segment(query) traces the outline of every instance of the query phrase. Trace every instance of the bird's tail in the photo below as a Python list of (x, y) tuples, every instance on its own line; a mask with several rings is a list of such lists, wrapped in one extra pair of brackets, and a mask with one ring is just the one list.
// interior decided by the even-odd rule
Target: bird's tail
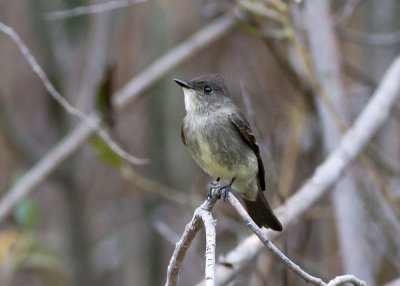
[(274, 230), (278, 231), (282, 231), (282, 226), (280, 222), (273, 212), (263, 194), (259, 190), (257, 198), (255, 201), (252, 201), (244, 199), (245, 206), (249, 215), (259, 227), (265, 226)]

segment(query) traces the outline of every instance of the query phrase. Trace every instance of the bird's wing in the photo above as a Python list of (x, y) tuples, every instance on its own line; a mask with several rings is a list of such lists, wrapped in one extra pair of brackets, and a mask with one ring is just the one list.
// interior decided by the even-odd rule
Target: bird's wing
[(186, 140), (184, 132), (184, 127), (182, 124), (181, 131), (181, 139), (184, 145), (186, 146)]
[(249, 124), (244, 116), (240, 113), (230, 113), (229, 118), (234, 127), (238, 130), (242, 138), (248, 145), (253, 151), (257, 158), (258, 166), (258, 180), (261, 190), (265, 190), (265, 173), (263, 163), (260, 154), (259, 148), (256, 141), (255, 137), (251, 129)]

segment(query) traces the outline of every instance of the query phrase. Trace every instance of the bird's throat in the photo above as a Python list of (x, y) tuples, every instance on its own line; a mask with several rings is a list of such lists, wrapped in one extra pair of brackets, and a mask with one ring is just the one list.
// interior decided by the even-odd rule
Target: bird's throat
[(195, 91), (191, 89), (185, 89), (183, 90), (184, 94), (185, 110), (188, 112), (194, 112), (198, 110), (199, 108), (199, 104), (197, 101), (196, 96), (197, 96)]

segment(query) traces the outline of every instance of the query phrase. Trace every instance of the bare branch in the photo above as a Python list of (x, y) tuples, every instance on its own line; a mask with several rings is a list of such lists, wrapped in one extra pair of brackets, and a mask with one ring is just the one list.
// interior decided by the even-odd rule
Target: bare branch
[(206, 200), (201, 206), (196, 209), (190, 222), (186, 226), (185, 230), (180, 240), (176, 244), (175, 249), (168, 266), (167, 275), (166, 286), (173, 286), (177, 285), (180, 269), (185, 255), (189, 247), (198, 231), (204, 224), (206, 235), (206, 246), (205, 279), (206, 286), (213, 286), (215, 278), (215, 248), (216, 242), (215, 221), (212, 216), (211, 211), (215, 204), (217, 199), (215, 198), (210, 200)]
[(371, 33), (358, 31), (342, 27), (338, 27), (338, 31), (340, 36), (345, 39), (352, 42), (362, 45), (377, 46), (390, 46), (398, 44), (400, 41), (400, 32), (394, 31), (395, 32), (379, 33)]
[[(362, 150), (372, 137), (384, 123), (389, 116), (390, 110), (394, 103), (400, 92), (400, 57), (398, 57), (392, 64), (386, 72), (378, 88), (352, 126), (342, 137), (339, 143), (326, 159), (314, 172), (310, 179), (301, 187), (299, 191), (285, 202), (285, 204), (278, 208), (275, 212), (286, 229), (293, 224), (313, 205), (324, 195), (329, 192), (330, 188), (338, 179), (346, 168), (354, 158), (360, 154)], [(224, 262), (231, 264), (233, 268), (227, 268), (221, 265), (217, 266), (217, 270), (216, 285), (224, 285), (230, 281), (235, 274), (245, 268), (261, 249), (262, 245), (253, 234), (224, 257)], [(271, 239), (278, 237), (279, 233), (266, 230), (267, 236)]]
[[(234, 20), (229, 16), (222, 16), (193, 35), (156, 61), (125, 85), (121, 90), (116, 93), (114, 103), (117, 109), (120, 109), (134, 103), (139, 99), (142, 92), (154, 84), (168, 72), (228, 33), (234, 26)], [(91, 135), (93, 131), (85, 123), (81, 123), (53, 148), (21, 178), (17, 182), (0, 201), (0, 221), (3, 220), (17, 202), (26, 196), (31, 192), (44, 180), (66, 159), (81, 146), (82, 146)], [(98, 115), (91, 114), (89, 119), (97, 124), (100, 121)]]
[(238, 0), (238, 5), (244, 9), (244, 10), (249, 12), (255, 14), (272, 21), (279, 23), (281, 23), (281, 18), (279, 14), (275, 11), (269, 8), (261, 2), (257, 2), (245, 0)]
[(71, 18), (85, 15), (96, 14), (110, 11), (122, 8), (125, 8), (129, 6), (149, 1), (147, 0), (114, 0), (98, 4), (83, 6), (79, 6), (72, 9), (55, 11), (50, 12), (46, 13), (44, 18), (51, 21), (58, 20), (62, 20)]
[(175, 249), (168, 266), (166, 283), (164, 284), (167, 286), (177, 285), (179, 272), (185, 255), (195, 236), (202, 226), (201, 223), (201, 218), (195, 213), (191, 221), (186, 225), (185, 230), (181, 238), (176, 244)]
[(350, 283), (354, 285), (360, 285), (358, 286), (366, 285), (366, 283), (360, 280), (354, 276), (352, 275), (342, 275), (344, 276), (340, 276), (336, 277), (330, 281), (329, 282), (327, 285), (328, 286), (335, 286), (347, 283)]
[(261, 241), (264, 245), (266, 247), (276, 256), (287, 266), (299, 276), (307, 282), (316, 285), (323, 285), (323, 281), (319, 278), (311, 276), (303, 270), (297, 265), (288, 258), (269, 240), (265, 234), (253, 221), (240, 203), (232, 194), (228, 194), (228, 199), (231, 204), (236, 210), (239, 214), (242, 219), (246, 224), (255, 234)]
[[(191, 220), (187, 225), (181, 238), (177, 243), (175, 249), (168, 266), (166, 286), (173, 286), (177, 285), (180, 269), (185, 255), (189, 247), (198, 231), (202, 226), (201, 221), (205, 227), (206, 239), (205, 286), (213, 286), (215, 279), (215, 244), (216, 238), (215, 225), (215, 221), (212, 216), (211, 211), (215, 204), (218, 196), (214, 196), (212, 200), (207, 200), (199, 207), (195, 211)], [(245, 223), (255, 234), (264, 245), (288, 267), (304, 280), (308, 283), (319, 286), (339, 285), (348, 282), (358, 286), (366, 286), (366, 283), (351, 275), (339, 276), (326, 283), (321, 279), (313, 276), (309, 274), (283, 254), (268, 238), (265, 232), (260, 229), (253, 221), (240, 203), (232, 193), (227, 193), (227, 199), (236, 210)]]
[(400, 278), (398, 278), (394, 280), (384, 285), (387, 286), (399, 286), (400, 284)]
[(361, 4), (362, 0), (349, 0), (351, 1), (346, 1), (343, 5), (343, 6), (334, 16), (334, 23), (336, 26), (343, 25), (353, 14), (356, 8)]
[(178, 233), (177, 233), (172, 229), (170, 224), (160, 219), (156, 219), (153, 224), (158, 233), (167, 241), (173, 245), (177, 243), (175, 242), (179, 240), (179, 238), (180, 238)]
[(231, 204), (236, 210), (239, 214), (242, 219), (246, 224), (255, 234), (270, 251), (278, 258), (289, 268), (294, 272), (301, 278), (308, 283), (319, 286), (334, 285), (338, 285), (342, 283), (349, 282), (353, 284), (353, 285), (366, 286), (366, 283), (351, 275), (339, 276), (330, 281), (327, 285), (321, 278), (315, 277), (311, 275), (306, 272), (299, 266), (292, 261), (286, 256), (270, 241), (266, 235), (254, 222), (237, 199), (233, 195), (229, 193), (228, 195), (228, 199)]
[(184, 195), (176, 190), (168, 187), (160, 183), (138, 173), (129, 165), (126, 164), (120, 167), (120, 171), (125, 180), (126, 180), (133, 185), (147, 192), (156, 194), (172, 202), (190, 207), (191, 206), (195, 207), (202, 199), (200, 196), (193, 195), (193, 196)]
[[(43, 158), (20, 179), (17, 182), (2, 198), (0, 202), (0, 221), (4, 219), (18, 201), (25, 197), (36, 187), (50, 174), (54, 171), (56, 167), (62, 163), (70, 155), (76, 150), (77, 146), (81, 146), (92, 132), (88, 126), (84, 124), (81, 124), (71, 132), (70, 135), (65, 138), (55, 147), (48, 152), (44, 158)], [(92, 117), (92, 120), (97, 119)]]
[(212, 216), (211, 211), (205, 210), (201, 210), (200, 214), (205, 228), (206, 238), (205, 266), (205, 280), (207, 286), (214, 286), (215, 278), (215, 259), (216, 237), (216, 232), (215, 228), (216, 222)]
[(78, 118), (96, 132), (108, 145), (115, 153), (129, 162), (136, 165), (141, 165), (146, 164), (149, 160), (135, 157), (124, 150), (117, 144), (105, 130), (100, 127), (100, 121), (89, 116), (87, 116), (78, 109), (71, 105), (55, 88), (26, 45), (14, 30), (10, 27), (0, 22), (0, 30), (11, 38), (17, 46), (30, 65), (34, 72), (39, 77), (45, 88), (57, 103), (59, 103), (66, 112)]
[(169, 52), (150, 65), (142, 72), (125, 85), (121, 90), (116, 93), (114, 103), (117, 108), (124, 108), (128, 103), (131, 104), (135, 103), (140, 97), (143, 91), (150, 87), (156, 81), (160, 79), (168, 72), (191, 57), (198, 52), (207, 47), (212, 43), (227, 34), (234, 27), (235, 23), (233, 18), (229, 16), (222, 16), (199, 31), (180, 44), (175, 47)]

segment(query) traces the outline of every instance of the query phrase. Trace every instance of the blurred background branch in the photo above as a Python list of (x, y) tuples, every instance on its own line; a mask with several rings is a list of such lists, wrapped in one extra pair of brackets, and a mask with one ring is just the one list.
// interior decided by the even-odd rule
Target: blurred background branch
[[(203, 48), (207, 47), (209, 43), (219, 38), (229, 31), (234, 22), (227, 16), (216, 21), (194, 35), (153, 64), (129, 82), (120, 90), (116, 92), (115, 99), (115, 105), (117, 109), (124, 107), (129, 103), (133, 104), (144, 90), (148, 88), (165, 73)], [(6, 216), (16, 202), (27, 195), (61, 163), (65, 159), (73, 152), (79, 148), (89, 137), (93, 130), (85, 124), (87, 123), (81, 123), (55, 147), (50, 151), (26, 174), (24, 178), (21, 178), (16, 186), (8, 192), (9, 195), (0, 201), (0, 220)], [(92, 123), (97, 125), (99, 121), (98, 117), (93, 114), (87, 117)]]
[(110, 1), (103, 3), (85, 6), (76, 7), (72, 9), (66, 10), (54, 11), (46, 13), (45, 18), (47, 20), (53, 21), (58, 20), (62, 20), (80, 16), (108, 12), (113, 10), (125, 8), (131, 5), (140, 4), (149, 0), (113, 0), (115, 1)]
[(139, 165), (147, 163), (147, 159), (140, 159), (136, 157), (131, 155), (121, 148), (117, 143), (113, 141), (108, 133), (104, 130), (99, 127), (98, 122), (87, 116), (81, 111), (70, 104), (55, 88), (49, 80), (48, 76), (45, 73), (27, 47), (21, 39), (15, 32), (12, 28), (7, 26), (0, 22), (0, 30), (11, 37), (11, 38), (15, 43), (31, 66), (33, 70), (38, 76), (49, 93), (62, 107), (66, 112), (78, 118), (85, 124), (91, 128), (95, 132), (105, 141), (114, 152), (132, 164), (137, 164)]

